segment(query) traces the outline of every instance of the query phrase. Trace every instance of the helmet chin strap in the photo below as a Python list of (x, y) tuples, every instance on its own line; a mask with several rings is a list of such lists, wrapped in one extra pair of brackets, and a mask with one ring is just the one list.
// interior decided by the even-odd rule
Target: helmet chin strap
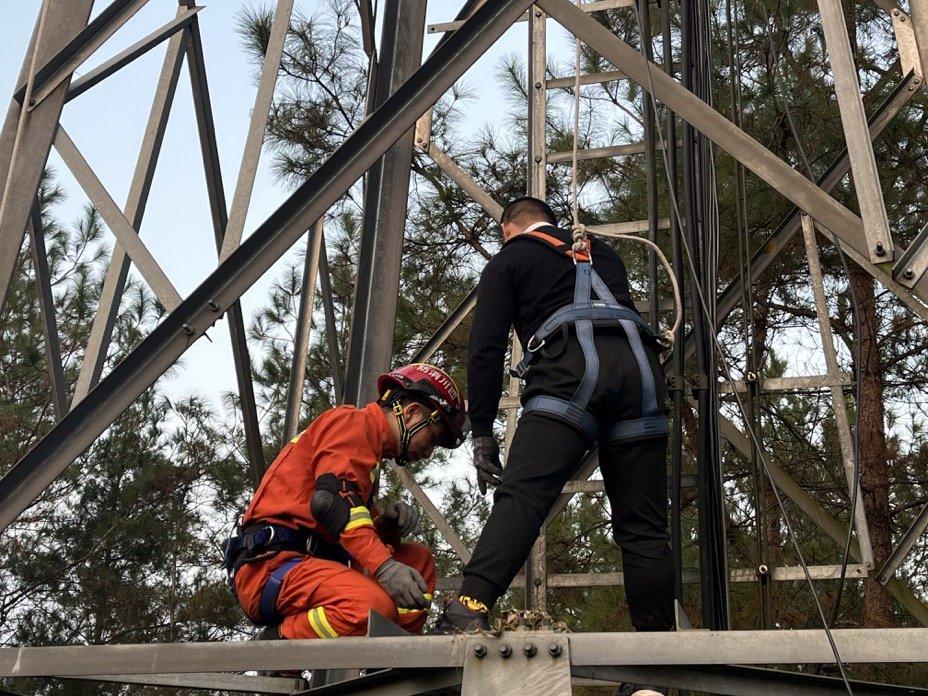
[(423, 419), (411, 427), (408, 426), (406, 420), (403, 408), (400, 402), (400, 398), (397, 398), (392, 401), (391, 408), (398, 422), (400, 430), (400, 452), (395, 456), (394, 461), (400, 466), (406, 466), (409, 462), (409, 446), (411, 438), (421, 430), (425, 428), (437, 418), (437, 411), (433, 411), (429, 417)]

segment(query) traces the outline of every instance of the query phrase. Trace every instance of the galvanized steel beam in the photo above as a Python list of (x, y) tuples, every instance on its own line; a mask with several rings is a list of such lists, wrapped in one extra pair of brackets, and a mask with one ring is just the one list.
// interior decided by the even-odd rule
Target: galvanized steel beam
[[(135, 232), (141, 232), (141, 227), (182, 65), (187, 36), (185, 32), (173, 35), (168, 43), (128, 194), (124, 212)], [(72, 408), (83, 399), (97, 383), (104, 367), (130, 264), (129, 258), (121, 246), (113, 247), (84, 354), (83, 360), (72, 398)], [(182, 6), (178, 9), (178, 17), (186, 12), (186, 7)]]
[(269, 39), (262, 66), (259, 83), (252, 111), (233, 198), (219, 256), (220, 262), (226, 259), (241, 241), (262, 150), (267, 124), (293, 8), (293, 0), (278, 0), (270, 31)]
[(103, 381), (0, 480), (0, 529), (4, 529), (27, 507), (85, 450), (114, 420), (191, 346), (273, 263), (285, 253), (312, 222), (320, 217), (391, 145), (413, 126), (417, 118), (459, 78), (530, 4), (530, 0), (501, 0), (483, 5), (462, 28), (436, 49), (420, 70), (408, 81), (373, 115), (364, 121), (336, 152), (267, 219), (249, 238), (168, 316)]
[[(378, 175), (370, 179), (366, 206), (375, 205), (374, 210), (366, 209), (358, 260), (345, 378), (345, 402), (362, 404), (376, 398), (376, 378), (391, 367), (408, 199), (414, 132), (411, 128), (383, 157)], [(384, 7), (385, 25), (380, 51), (378, 103), (396, 91), (421, 65), (426, 5), (425, 0), (398, 1), (389, 0)]]
[(44, 232), (38, 200), (31, 213), (30, 231), (31, 251), (34, 268), (40, 318), (43, 334), (46, 359), (46, 372), (48, 376), (52, 402), (56, 418), (59, 422), (67, 412), (68, 404), (63, 369), (56, 311), (51, 286), (51, 280), (45, 243)]
[[(195, 17), (187, 31), (190, 39), (187, 45), (187, 58), (207, 189), (217, 253), (221, 253), (225, 233), (229, 223), (225, 193), (223, 183), (204, 56), (198, 22)], [(243, 422), (243, 427), (252, 485), (257, 488), (265, 469), (263, 446), (251, 372), (252, 368), (248, 348), (244, 317), (240, 301), (231, 302), (227, 311), (229, 330)]]
[(315, 298), (320, 256), (323, 238), (323, 219), (319, 219), (313, 226), (309, 236), (304, 261), (300, 299), (287, 397), (283, 435), (283, 444), (287, 443), (297, 435), (303, 398), (304, 384), (312, 326), (312, 320), (315, 307)]
[[(0, 136), (0, 242), (0, 308), (2, 308), (26, 230), (31, 209), (45, 166), (67, 92), (67, 80), (34, 110), (24, 109), (15, 99), (11, 100)], [(49, 4), (38, 20), (18, 78), (17, 84), (32, 84), (34, 68), (45, 64), (71, 42), (86, 25), (94, 0), (70, 0), (66, 2), (52, 2), (48, 0)]]
[(857, 197), (867, 244), (866, 250), (870, 261), (876, 263), (893, 261), (894, 249), (873, 149), (868, 136), (867, 120), (861, 96), (861, 92), (841, 0), (818, 0), (818, 4), (827, 52), (830, 60), (837, 99), (853, 174), (853, 182)]
[(194, 16), (205, 7), (197, 6), (185, 8), (188, 11), (182, 11), (166, 24), (98, 66), (71, 82), (65, 102), (69, 102), (92, 88), (110, 76), (159, 45), (190, 24)]
[[(849, 500), (854, 499), (855, 505), (853, 513), (862, 562), (871, 570), (874, 566), (873, 554), (862, 495), (855, 495), (853, 491), (860, 489), (859, 472), (857, 464), (852, 434), (843, 391), (839, 385), (832, 385), (830, 389), (843, 466), (847, 480)], [(802, 215), (802, 223), (804, 240), (810, 272), (810, 276), (823, 351), (828, 374), (834, 381), (840, 376), (832, 329), (825, 292), (818, 244), (815, 238), (814, 222), (808, 215)]]
[[(57, 89), (64, 82), (70, 79), (74, 71), (81, 65), (130, 19), (147, 4), (149, 0), (115, 0), (98, 15), (70, 42), (37, 71), (29, 106), (30, 111)], [(25, 95), (26, 87), (22, 84), (13, 97), (21, 103)]]
[(169, 311), (173, 311), (182, 301), (181, 296), (157, 261), (139, 237), (131, 222), (127, 219), (73, 141), (62, 126), (59, 126), (54, 143), (55, 149), (104, 221), (115, 236), (118, 244), (134, 264), (142, 277), (153, 291), (158, 301)]
[[(830, 664), (835, 659), (823, 630), (777, 631), (773, 640), (770, 631), (749, 631), (711, 631), (590, 633), (508, 632), (499, 637), (488, 635), (423, 636), (375, 638), (348, 637), (333, 641), (305, 640), (162, 644), (0, 648), (0, 677), (72, 676), (161, 673), (182, 674), (208, 671), (281, 670), (324, 668), (388, 668), (401, 664), (407, 668), (461, 667), (477, 643), (485, 646), (489, 654), (499, 655), (500, 644), (529, 635), (546, 649), (550, 642), (569, 643), (572, 666), (667, 665), (723, 665)], [(906, 628), (898, 629), (838, 629), (831, 632), (844, 663), (923, 663), (928, 661), (928, 628)]]

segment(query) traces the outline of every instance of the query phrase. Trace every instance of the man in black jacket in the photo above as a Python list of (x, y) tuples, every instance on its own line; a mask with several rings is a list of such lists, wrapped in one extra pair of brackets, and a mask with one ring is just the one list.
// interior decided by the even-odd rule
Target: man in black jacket
[[(502, 217), (504, 246), (482, 271), (469, 345), (468, 398), (479, 486), (496, 485), (493, 509), (464, 573), (460, 596), (449, 604), (435, 628), (446, 631), (486, 628), (488, 611), (508, 587), (523, 564), (553, 503), (589, 448), (598, 447), (599, 462), (611, 507), (614, 539), (622, 549), (625, 589), (632, 621), (638, 631), (672, 630), (674, 577), (667, 527), (666, 447), (667, 443), (666, 384), (658, 357), (659, 343), (635, 310), (629, 293), (626, 267), (615, 251), (597, 239), (575, 245), (570, 233), (557, 228), (554, 213), (544, 201), (526, 196), (507, 204)], [(500, 465), (499, 448), (492, 430), (501, 397), (509, 327), (513, 326), (525, 351), (523, 409), (504, 471)]]

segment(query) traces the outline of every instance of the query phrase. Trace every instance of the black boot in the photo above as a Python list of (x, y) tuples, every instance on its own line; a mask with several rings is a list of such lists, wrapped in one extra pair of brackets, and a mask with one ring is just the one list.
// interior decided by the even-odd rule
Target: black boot
[(437, 620), (435, 626), (429, 633), (434, 634), (451, 634), (465, 632), (474, 632), (484, 630), (489, 630), (488, 615), (486, 611), (472, 610), (465, 606), (458, 598), (454, 598), (447, 604)]

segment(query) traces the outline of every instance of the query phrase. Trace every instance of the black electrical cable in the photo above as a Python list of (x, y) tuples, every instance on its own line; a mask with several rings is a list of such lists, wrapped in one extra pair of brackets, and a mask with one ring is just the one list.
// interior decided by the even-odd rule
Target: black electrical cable
[[(741, 413), (745, 419), (746, 429), (758, 452), (766, 474), (771, 482), (771, 487), (787, 528), (788, 535), (796, 552), (833, 655), (847, 693), (853, 696), (853, 692), (839, 651), (810, 574), (809, 570), (781, 495), (773, 480), (766, 459), (761, 450), (759, 441), (752, 425), (747, 417), (747, 411), (738, 393), (734, 391), (733, 395)], [(732, 382), (734, 381), (723, 351), (714, 330), (709, 332), (727, 379)], [(643, 46), (639, 45), (639, 49), (648, 71), (649, 95), (657, 112), (657, 104), (651, 72), (652, 66), (645, 56)], [(712, 314), (709, 310), (702, 288), (694, 283), (701, 310), (706, 318), (711, 320)], [(691, 274), (696, 274), (693, 253), (685, 236), (681, 236)], [(666, 153), (667, 146), (659, 121), (657, 121), (657, 130), (661, 143), (661, 148), (665, 166), (665, 173), (669, 170), (667, 166)], [(671, 184), (669, 192), (674, 214), (682, 226), (682, 221), (675, 193)], [(636, 6), (635, 16), (641, 36), (641, 17)]]

